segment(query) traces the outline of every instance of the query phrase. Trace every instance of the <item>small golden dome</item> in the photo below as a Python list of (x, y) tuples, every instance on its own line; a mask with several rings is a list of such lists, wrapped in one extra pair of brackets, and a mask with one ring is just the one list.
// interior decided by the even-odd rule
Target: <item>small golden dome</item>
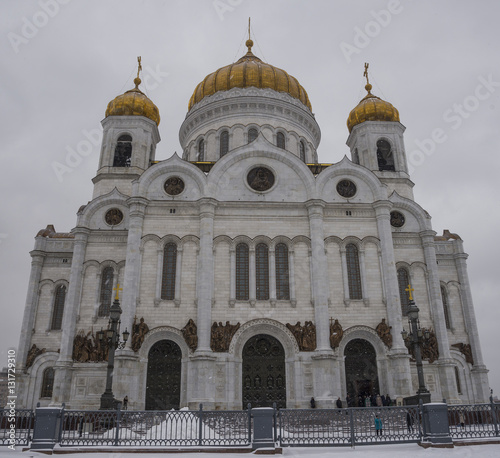
[(135, 88), (128, 91), (112, 100), (108, 105), (105, 113), (105, 117), (112, 116), (144, 116), (154, 121), (158, 126), (160, 122), (160, 117), (158, 108), (156, 106), (138, 87), (141, 81), (138, 77), (134, 79)]
[(356, 124), (357, 125), (367, 121), (380, 121), (399, 122), (399, 111), (391, 104), (370, 93), (372, 87), (371, 83), (364, 86), (368, 93), (350, 113), (347, 122), (347, 126), (350, 133)]
[(262, 88), (269, 88), (279, 92), (284, 92), (289, 94), (299, 100), (311, 110), (311, 105), (306, 91), (299, 83), (297, 79), (290, 75), (285, 71), (269, 64), (265, 63), (251, 52), (253, 41), (250, 39), (245, 42), (248, 48), (248, 52), (241, 58), (237, 62), (221, 68), (207, 76), (202, 82), (198, 84), (190, 99), (188, 107), (188, 111), (205, 97), (212, 95), (220, 91), (226, 91), (236, 87), (241, 88), (251, 87)]

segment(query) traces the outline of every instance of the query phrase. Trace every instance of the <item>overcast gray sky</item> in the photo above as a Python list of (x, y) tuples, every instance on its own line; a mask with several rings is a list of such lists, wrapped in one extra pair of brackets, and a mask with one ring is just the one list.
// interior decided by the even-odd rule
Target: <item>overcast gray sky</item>
[(431, 214), (434, 229), (441, 235), (443, 228), (459, 234), (464, 240), (482, 346), (492, 388), (500, 394), (500, 359), (498, 355), (500, 308), (495, 296), (498, 286), (500, 246), (496, 241), (499, 226), (500, 106), (499, 30), (500, 3), (496, 1), (423, 1), (185, 0), (142, 1), (120, 0), (43, 0), (0, 2), (0, 112), (3, 170), (1, 183), (0, 232), (0, 367), (6, 365), (6, 349), (17, 346), (30, 270), (30, 255), (37, 231), (52, 223), (60, 233), (75, 226), (77, 209), (90, 200), (100, 147), (99, 134), (107, 103), (116, 96), (133, 87), (137, 56), (142, 55), (144, 90), (160, 109), (161, 118), (157, 159), (164, 160), (180, 149), (177, 132), (186, 114), (188, 101), (196, 85), (209, 73), (236, 60), (245, 52), (248, 17), (252, 16), (253, 53), (296, 77), (308, 92), (316, 118), (323, 132), (318, 152), (320, 162), (333, 163), (348, 155), (346, 119), (350, 111), (364, 95), (363, 63), (369, 61), (372, 92), (397, 106), (406, 129), (405, 144), (413, 170), (415, 200)]

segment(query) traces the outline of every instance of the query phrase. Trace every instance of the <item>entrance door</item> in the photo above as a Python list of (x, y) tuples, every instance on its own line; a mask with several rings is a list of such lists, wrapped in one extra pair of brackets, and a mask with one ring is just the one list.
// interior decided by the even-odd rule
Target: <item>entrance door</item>
[(248, 402), (253, 407), (272, 407), (274, 402), (280, 408), (286, 408), (286, 386), (285, 363), (285, 354), (282, 344), (275, 338), (268, 335), (261, 334), (253, 337), (247, 341), (243, 349), (242, 390), (243, 409), (247, 408)]
[(162, 410), (179, 409), (180, 405), (181, 365), (181, 352), (180, 348), (175, 342), (168, 340), (163, 340), (154, 344), (151, 348), (148, 354), (147, 382), (146, 387), (146, 410)]
[(348, 393), (356, 406), (362, 406), (364, 397), (380, 394), (379, 387), (377, 366), (375, 349), (368, 341), (361, 339), (354, 339), (348, 343), (344, 351), (345, 359), (346, 384)]

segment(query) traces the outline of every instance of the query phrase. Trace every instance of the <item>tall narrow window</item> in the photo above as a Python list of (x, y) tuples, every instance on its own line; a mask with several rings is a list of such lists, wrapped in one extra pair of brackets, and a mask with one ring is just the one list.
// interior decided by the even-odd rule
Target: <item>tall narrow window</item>
[(128, 167), (131, 165), (132, 145), (132, 137), (129, 135), (121, 135), (118, 139), (116, 144), (113, 163), (113, 167)]
[(285, 137), (283, 133), (282, 132), (278, 132), (277, 135), (276, 140), (277, 138), (277, 146), (282, 149), (285, 149)]
[(394, 159), (390, 144), (385, 140), (377, 140), (377, 156), (378, 166), (380, 171), (395, 171)]
[(175, 282), (176, 274), (177, 252), (177, 247), (175, 243), (167, 243), (164, 249), (162, 282), (161, 299), (170, 300), (175, 300)]
[(229, 135), (228, 131), (222, 131), (220, 135), (220, 157), (222, 157), (229, 152)]
[(236, 300), (249, 300), (249, 250), (248, 245), (241, 243), (236, 246)]
[(263, 243), (259, 243), (256, 248), (256, 300), (269, 300), (269, 251), (267, 245)]
[(305, 149), (305, 145), (303, 141), (300, 141), (299, 145), (300, 155), (300, 159), (304, 162), (306, 162)]
[(253, 128), (250, 128), (248, 132), (248, 143), (250, 143), (257, 139), (258, 133), (257, 129)]
[(276, 276), (276, 296), (278, 300), (290, 300), (289, 277), (288, 247), (285, 244), (281, 243), (276, 245), (275, 252)]
[(406, 290), (410, 282), (408, 272), (405, 268), (401, 268), (397, 270), (398, 283), (400, 299), (402, 311), (403, 316), (407, 316), (409, 303), (409, 298), (408, 293)]
[(51, 324), (51, 330), (60, 330), (62, 325), (62, 321), (65, 301), (66, 293), (66, 286), (62, 285), (59, 285), (56, 290), (54, 298), (54, 302), (53, 309)]
[(461, 395), (462, 393), (461, 384), (460, 382), (459, 371), (457, 367), (458, 366), (454, 366), (455, 377), (456, 381), (457, 389), (458, 394)]
[(449, 307), (448, 298), (447, 292), (445, 287), (441, 285), (441, 291), (442, 299), (446, 328), (449, 329), (451, 328), (450, 323)]
[(205, 159), (205, 148), (204, 141), (202, 138), (198, 143), (198, 160), (199, 162), (203, 162)]
[(349, 298), (355, 300), (362, 299), (362, 293), (361, 280), (359, 260), (358, 248), (353, 244), (348, 244), (346, 248), (347, 274), (348, 272)]
[(100, 294), (100, 304), (98, 314), (99, 317), (109, 316), (112, 297), (113, 287), (114, 272), (112, 267), (105, 267), (102, 272)]
[(45, 369), (43, 373), (42, 379), (42, 383), (40, 395), (41, 398), (51, 398), (52, 396), (54, 381), (54, 370), (52, 367), (48, 367), (50, 368)]

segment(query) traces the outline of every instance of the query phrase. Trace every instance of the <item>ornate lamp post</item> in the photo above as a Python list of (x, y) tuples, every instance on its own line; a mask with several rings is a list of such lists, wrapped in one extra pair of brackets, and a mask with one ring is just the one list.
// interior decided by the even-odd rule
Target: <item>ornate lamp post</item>
[(115, 350), (118, 348), (123, 349), (130, 334), (127, 329), (123, 333), (123, 341), (119, 340), (120, 317), (122, 312), (119, 301), (119, 291), (123, 290), (118, 286), (115, 288), (116, 294), (113, 304), (110, 308), (110, 317), (108, 325), (108, 329), (97, 332), (97, 335), (99, 342), (107, 342), (108, 350), (108, 361), (106, 381), (106, 388), (101, 397), (100, 406), (100, 410), (114, 410), (116, 407), (116, 402), (112, 390)]
[(401, 334), (405, 343), (409, 337), (410, 345), (413, 347), (416, 364), (419, 385), (416, 402), (418, 403), (421, 398), (424, 403), (430, 402), (430, 393), (425, 386), (422, 361), (421, 346), (423, 342), (429, 339), (430, 334), (428, 330), (423, 330), (421, 329), (418, 317), (419, 310), (413, 299), (412, 293), (414, 290), (409, 284), (406, 290), (409, 294), (408, 320), (409, 328), (409, 334), (404, 328)]

